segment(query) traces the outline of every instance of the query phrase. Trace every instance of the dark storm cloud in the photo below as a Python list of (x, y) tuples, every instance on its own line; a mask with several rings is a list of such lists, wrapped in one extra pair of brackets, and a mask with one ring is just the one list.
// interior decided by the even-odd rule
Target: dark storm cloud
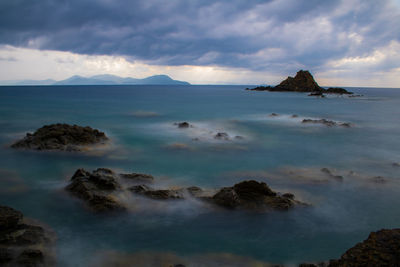
[(272, 70), (277, 68), (296, 69), (301, 66), (317, 69), (330, 59), (337, 59), (347, 56), (362, 56), (380, 47), (400, 38), (399, 12), (389, 0), (338, 1), (302, 0), (238, 1), (178, 1), (152, 0), (140, 1), (118, 0), (14, 0), (0, 2), (0, 44), (7, 44), (15, 46), (57, 50), (93, 55), (122, 55), (128, 58), (143, 60), (151, 64), (178, 65), (188, 64), (197, 65), (214, 65), (250, 68), (254, 70)]

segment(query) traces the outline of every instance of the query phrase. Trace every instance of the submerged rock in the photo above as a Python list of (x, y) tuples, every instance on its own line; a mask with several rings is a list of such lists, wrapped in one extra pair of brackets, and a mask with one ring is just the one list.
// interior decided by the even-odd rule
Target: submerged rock
[(214, 137), (215, 139), (222, 140), (229, 140), (229, 135), (225, 132), (218, 132)]
[(219, 190), (212, 198), (212, 202), (217, 205), (229, 208), (254, 209), (259, 209), (264, 210), (268, 209), (277, 210), (287, 210), (298, 204), (302, 204), (301, 202), (294, 200), (294, 194), (285, 194), (280, 196), (275, 192), (270, 189), (266, 183), (251, 180), (249, 181), (244, 181), (234, 185), (233, 187), (226, 187)]
[(400, 260), (400, 229), (394, 229), (390, 230), (385, 229), (375, 232), (371, 232), (368, 238), (362, 242), (357, 244), (348, 250), (337, 260), (331, 260), (328, 267), (350, 266), (354, 267), (369, 266), (399, 266)]
[(173, 124), (178, 126), (178, 128), (188, 128), (192, 126), (187, 122), (178, 122), (180, 123), (175, 123)]
[(329, 178), (332, 178), (336, 180), (341, 182), (344, 179), (343, 176), (331, 174), (333, 173), (327, 168), (322, 168), (321, 171), (322, 172), (326, 174)]
[(52, 266), (55, 264), (53, 256), (51, 252), (52, 239), (49, 232), (40, 226), (28, 224), (25, 220), (22, 213), (12, 208), (5, 206), (0, 206), (0, 266)]
[(88, 146), (98, 144), (105, 143), (108, 139), (104, 133), (90, 127), (89, 126), (85, 127), (75, 125), (61, 124), (54, 124), (50, 125), (47, 125), (40, 128), (32, 134), (28, 132), (22, 140), (18, 141), (11, 146), (13, 148), (20, 148), (36, 150), (50, 150), (73, 151), (81, 151)]
[(339, 123), (334, 121), (323, 119), (304, 119), (303, 118), (302, 123), (307, 124), (307, 123), (316, 124), (322, 124), (328, 127), (339, 126), (347, 128), (351, 127), (351, 124), (349, 123)]

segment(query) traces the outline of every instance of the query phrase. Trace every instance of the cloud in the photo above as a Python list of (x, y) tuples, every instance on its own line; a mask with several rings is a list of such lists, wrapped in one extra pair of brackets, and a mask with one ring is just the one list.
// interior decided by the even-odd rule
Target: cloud
[[(320, 1), (315, 0), (223, 1), (165, 1), (159, 0), (137, 1), (119, 0), (115, 1), (73, 0), (45, 0), (41, 1), (19, 0), (17, 1), (1, 1), (0, 6), (0, 43), (16, 46), (63, 51), (92, 55), (116, 55), (160, 65), (216, 65), (230, 67), (242, 67), (257, 70), (268, 70), (278, 66), (285, 61), (311, 68), (323, 65), (326, 60), (335, 59), (350, 55), (359, 56), (400, 37), (400, 13), (394, 2), (388, 0), (376, 1), (372, 0)], [(279, 57), (273, 52), (279, 50)]]

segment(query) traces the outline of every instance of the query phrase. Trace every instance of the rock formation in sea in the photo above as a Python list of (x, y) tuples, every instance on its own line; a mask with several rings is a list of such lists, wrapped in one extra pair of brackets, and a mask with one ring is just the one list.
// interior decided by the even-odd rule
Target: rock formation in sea
[(24, 218), (22, 213), (10, 207), (4, 206), (0, 206), (0, 266), (55, 266), (54, 256), (52, 253), (52, 245), (53, 241), (52, 234), (47, 230), (40, 226), (28, 223), (28, 220)]
[(225, 187), (219, 190), (212, 198), (212, 202), (217, 205), (229, 208), (234, 208), (250, 210), (287, 210), (297, 205), (306, 205), (294, 199), (294, 194), (288, 193), (281, 195), (271, 190), (266, 183), (253, 180), (239, 182), (231, 187)]
[(62, 124), (53, 124), (51, 125), (46, 125), (40, 128), (33, 133), (27, 133), (23, 139), (18, 141), (11, 146), (13, 148), (19, 148), (35, 150), (49, 150), (72, 151), (83, 151), (89, 146), (97, 144), (104, 144), (109, 138), (102, 132), (88, 126), (84, 127), (76, 125)]
[(289, 77), (281, 82), (281, 83), (274, 87), (268, 86), (265, 87), (261, 86), (251, 89), (245, 89), (248, 90), (258, 91), (285, 92), (309, 92), (311, 96), (323, 96), (323, 93), (332, 94), (354, 94), (342, 88), (331, 88), (325, 89), (319, 86), (317, 82), (314, 79), (310, 72), (306, 70), (301, 70), (297, 72), (295, 77)]
[(383, 229), (376, 232), (371, 232), (367, 239), (357, 244), (345, 252), (340, 259), (330, 261), (329, 267), (350, 266), (354, 267), (369, 266), (399, 266), (400, 262), (400, 229), (393, 229), (391, 230)]
[(128, 207), (117, 197), (122, 193), (127, 194), (132, 194), (153, 200), (184, 200), (190, 198), (194, 198), (212, 206), (218, 206), (231, 209), (264, 210), (287, 210), (297, 205), (306, 205), (294, 199), (294, 195), (290, 193), (280, 195), (269, 188), (266, 183), (258, 182), (253, 180), (240, 182), (231, 187), (225, 187), (212, 193), (195, 186), (184, 188), (162, 188), (152, 187), (154, 178), (150, 175), (144, 174), (118, 174), (109, 169), (100, 168), (92, 172), (89, 172), (83, 169), (78, 169), (73, 176), (70, 183), (66, 188), (71, 194), (83, 200), (92, 211), (99, 212), (109, 212), (126, 211)]
[(124, 190), (120, 180), (124, 180), (128, 183), (151, 183), (155, 179), (151, 175), (135, 173), (127, 174), (118, 174), (109, 169), (103, 168), (99, 168), (91, 173), (83, 169), (78, 169), (72, 177), (69, 184), (66, 188), (71, 194), (83, 200), (93, 211), (98, 212), (125, 211), (126, 208), (117, 198), (115, 194)]

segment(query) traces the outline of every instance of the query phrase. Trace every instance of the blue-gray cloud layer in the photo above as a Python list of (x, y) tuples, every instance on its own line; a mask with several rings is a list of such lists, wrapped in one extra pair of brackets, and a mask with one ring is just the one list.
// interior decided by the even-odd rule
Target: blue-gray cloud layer
[(295, 69), (302, 67), (317, 69), (328, 60), (341, 58), (347, 56), (362, 56), (395, 40), (400, 41), (400, 15), (398, 7), (390, 0), (343, 0), (280, 0), (258, 1), (221, 0), (217, 1), (197, 0), (188, 1), (168, 0), (149, 0), (143, 1), (121, 0), (13, 0), (0, 2), (0, 44), (75, 52), (82, 54), (95, 54), (121, 55), (155, 64), (176, 65), (213, 65), (250, 68), (254, 70)]

